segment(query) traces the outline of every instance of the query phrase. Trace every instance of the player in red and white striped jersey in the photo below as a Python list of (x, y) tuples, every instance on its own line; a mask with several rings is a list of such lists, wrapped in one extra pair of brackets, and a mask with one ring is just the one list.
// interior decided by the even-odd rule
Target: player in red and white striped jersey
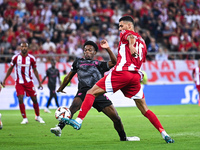
[(198, 99), (199, 103), (198, 101), (200, 107), (200, 58), (198, 61), (198, 66), (197, 67), (193, 69), (192, 74), (192, 76), (196, 85), (197, 91), (198, 89), (199, 97), (199, 101)]
[(34, 86), (32, 76), (32, 69), (39, 83), (39, 88), (42, 88), (42, 85), (39, 78), (38, 72), (36, 68), (36, 62), (35, 57), (29, 54), (28, 53), (28, 43), (23, 42), (22, 44), (21, 42), (21, 52), (13, 56), (11, 61), (10, 66), (4, 79), (2, 85), (5, 86), (5, 82), (8, 77), (11, 73), (14, 67), (15, 67), (16, 77), (16, 83), (15, 87), (16, 89), (17, 95), (19, 102), (19, 106), (23, 119), (24, 120), (20, 123), (23, 124), (29, 123), (26, 115), (25, 106), (23, 102), (23, 98), (25, 93), (26, 93), (26, 96), (30, 96), (33, 102), (33, 106), (36, 115), (35, 120), (41, 123), (45, 123), (39, 114), (39, 106), (38, 104), (36, 94), (37, 96)]
[(149, 110), (146, 104), (142, 88), (140, 82), (143, 76), (140, 68), (142, 64), (146, 59), (147, 51), (145, 42), (139, 34), (134, 32), (134, 23), (133, 19), (129, 16), (123, 16), (119, 21), (120, 39), (118, 50), (117, 63), (113, 71), (106, 76), (101, 79), (88, 91), (86, 96), (82, 104), (80, 111), (76, 120), (70, 119), (62, 119), (65, 121), (76, 129), (80, 129), (83, 120), (88, 112), (91, 108), (93, 104), (95, 98), (101, 94), (108, 92), (113, 93), (119, 90), (121, 90), (125, 96), (135, 101), (136, 105), (143, 115), (149, 119), (154, 126), (161, 134), (164, 140), (168, 143), (174, 143), (174, 141), (166, 132), (162, 126), (160, 122), (156, 116), (153, 112)]

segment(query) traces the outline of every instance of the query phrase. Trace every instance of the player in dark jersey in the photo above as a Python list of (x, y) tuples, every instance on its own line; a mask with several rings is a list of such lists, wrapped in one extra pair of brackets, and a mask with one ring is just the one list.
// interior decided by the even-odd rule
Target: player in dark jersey
[[(79, 82), (78, 85), (78, 91), (69, 109), (70, 109), (72, 115), (71, 118), (72, 118), (74, 113), (75, 113), (79, 110), (82, 103), (88, 90), (100, 79), (104, 76), (104, 72), (108, 71), (111, 68), (116, 64), (116, 58), (115, 56), (110, 49), (106, 40), (102, 40), (101, 43), (101, 47), (107, 50), (108, 53), (110, 57), (111, 61), (105, 62), (100, 61), (96, 60), (93, 60), (93, 58), (97, 52), (98, 48), (98, 47), (95, 43), (91, 41), (87, 41), (84, 45), (83, 47), (84, 57), (86, 58), (77, 58), (72, 65), (72, 68), (68, 75), (65, 77), (64, 81), (61, 85), (57, 92), (61, 92), (65, 93), (63, 90), (67, 85), (75, 74), (77, 73)], [(96, 110), (97, 109), (100, 113), (101, 111), (106, 115), (113, 121), (114, 125), (114, 127), (118, 133), (119, 136), (121, 141), (133, 141), (137, 139), (137, 137), (126, 137), (126, 133), (124, 131), (123, 125), (119, 116), (111, 101), (104, 95), (99, 95), (95, 100), (93, 106)], [(61, 131), (64, 127), (66, 123), (60, 122), (59, 122), (58, 126), (54, 128), (51, 128), (51, 132), (55, 134), (57, 136), (61, 136)]]
[(59, 82), (59, 84), (61, 84), (59, 70), (55, 68), (55, 64), (56, 64), (55, 60), (51, 60), (51, 66), (50, 68), (46, 70), (46, 76), (43, 78), (42, 83), (45, 81), (46, 77), (48, 77), (48, 87), (50, 91), (50, 96), (47, 103), (46, 108), (45, 107), (44, 112), (50, 113), (50, 110), (48, 108), (51, 102), (52, 98), (54, 98), (57, 106), (58, 108), (59, 106), (57, 98), (57, 95), (55, 90), (56, 88), (56, 78), (58, 78)]
[(115, 68), (110, 73), (99, 80), (87, 93), (81, 107), (78, 115), (76, 119), (62, 118), (63, 121), (66, 122), (78, 130), (81, 128), (82, 123), (88, 112), (91, 108), (94, 101), (96, 97), (103, 94), (107, 92), (111, 94), (117, 92), (115, 91), (121, 90), (125, 97), (127, 97), (135, 101), (137, 107), (144, 116), (149, 119), (152, 124), (159, 132), (164, 140), (168, 143), (174, 143), (174, 141), (167, 133), (160, 122), (156, 115), (150, 110), (146, 104), (145, 97), (140, 82), (142, 78), (141, 70), (141, 66), (144, 61), (145, 63), (147, 53), (146, 44), (142, 38), (139, 34), (135, 32), (134, 27), (134, 19), (130, 16), (124, 16), (119, 19), (120, 42), (119, 40), (117, 62)]

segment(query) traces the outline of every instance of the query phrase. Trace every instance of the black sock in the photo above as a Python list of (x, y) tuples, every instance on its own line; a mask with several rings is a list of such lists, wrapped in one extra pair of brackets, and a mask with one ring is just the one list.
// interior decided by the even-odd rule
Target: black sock
[(123, 129), (122, 131), (118, 132), (118, 134), (120, 137), (120, 141), (126, 141), (126, 134)]
[(61, 130), (65, 127), (65, 123), (61, 122), (60, 121), (58, 125), (61, 129)]

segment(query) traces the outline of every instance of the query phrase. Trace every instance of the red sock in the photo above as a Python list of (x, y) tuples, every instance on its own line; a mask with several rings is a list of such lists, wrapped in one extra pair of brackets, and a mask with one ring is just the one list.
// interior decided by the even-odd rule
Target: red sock
[(24, 103), (20, 104), (19, 105), (20, 111), (23, 118), (27, 118), (26, 115), (25, 107)]
[(39, 105), (40, 104), (36, 103), (37, 104), (33, 103), (33, 107), (35, 111), (36, 116), (39, 116)]
[(164, 131), (164, 129), (161, 124), (156, 115), (150, 110), (149, 110), (143, 115), (149, 119), (149, 120), (160, 133), (163, 131)]
[(88, 112), (91, 108), (94, 102), (95, 98), (96, 97), (90, 94), (86, 94), (85, 98), (82, 104), (80, 111), (79, 110), (78, 118), (81, 118), (83, 120)]

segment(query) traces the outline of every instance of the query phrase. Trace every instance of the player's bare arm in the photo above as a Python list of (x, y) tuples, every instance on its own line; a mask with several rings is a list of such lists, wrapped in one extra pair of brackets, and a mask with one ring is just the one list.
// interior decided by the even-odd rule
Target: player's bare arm
[(0, 82), (0, 92), (2, 88), (2, 82)]
[(61, 85), (60, 74), (57, 75), (59, 76), (57, 76), (59, 81), (59, 85)]
[(36, 68), (33, 68), (34, 73), (37, 79), (39, 84), (38, 89), (43, 89), (42, 83), (41, 83), (38, 72)]
[(67, 93), (62, 90), (68, 85), (68, 84), (76, 73), (77, 72), (74, 72), (70, 71), (68, 75), (65, 77), (63, 82), (60, 86), (57, 91), (58, 92)]
[(10, 75), (14, 67), (15, 66), (10, 66), (3, 81), (2, 84), (3, 87), (5, 87), (5, 82), (6, 80)]
[(135, 47), (134, 46), (136, 40), (134, 36), (132, 34), (128, 36), (127, 39), (129, 42), (129, 48), (132, 56), (135, 57), (139, 54), (138, 53)]
[(45, 80), (47, 76), (46, 76), (42, 79), (41, 83), (43, 83)]
[(116, 56), (114, 54), (111, 50), (109, 46), (107, 41), (106, 40), (102, 40), (100, 43), (100, 46), (105, 49), (106, 49), (106, 50), (108, 53), (110, 57), (111, 61), (108, 62), (109, 68), (111, 68), (116, 64), (117, 60)]

